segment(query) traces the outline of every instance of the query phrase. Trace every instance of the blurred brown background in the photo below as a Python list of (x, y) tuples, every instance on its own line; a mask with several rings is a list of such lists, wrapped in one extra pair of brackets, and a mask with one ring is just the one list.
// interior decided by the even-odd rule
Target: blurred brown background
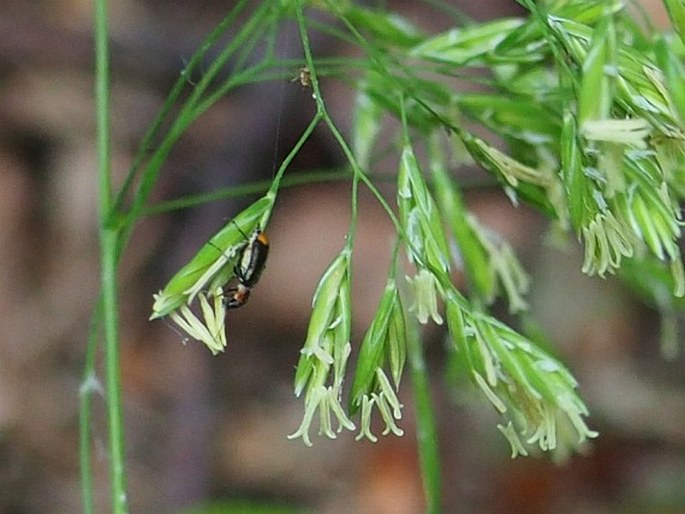
[[(322, 271), (342, 245), (348, 222), (349, 185), (331, 184), (283, 190), (269, 232), (273, 247), (267, 269), (247, 308), (229, 313), (229, 349), (216, 358), (198, 344), (181, 345), (181, 338), (162, 322), (147, 323), (153, 294), (198, 247), (247, 201), (215, 203), (141, 221), (125, 254), (121, 267), (122, 353), (131, 513), (176, 512), (209, 500), (243, 498), (282, 503), (319, 513), (422, 513), (410, 390), (404, 391), (406, 437), (356, 443), (347, 432), (336, 441), (314, 438), (314, 449), (285, 438), (298, 427), (303, 407), (292, 395), (293, 371), (305, 333), (312, 293)], [(0, 476), (0, 514), (75, 513), (81, 509), (78, 475), (78, 402), (89, 317), (98, 286), (91, 18), (91, 3), (85, 0), (3, 1), (0, 10)], [(445, 392), (443, 370), (443, 332), (434, 326), (426, 332), (443, 458), (444, 513), (685, 513), (685, 359), (667, 362), (658, 357), (658, 316), (634, 298), (618, 281), (583, 278), (577, 247), (561, 252), (544, 244), (545, 221), (526, 208), (514, 209), (498, 189), (469, 194), (470, 205), (483, 221), (512, 241), (533, 276), (532, 312), (558, 346), (558, 353), (574, 372), (593, 415), (589, 425), (602, 434), (585, 455), (574, 457), (561, 468), (542, 458), (509, 460), (509, 447), (495, 428), (496, 417), (476, 394)], [(234, 93), (201, 118), (178, 144), (163, 169), (155, 201), (271, 177), (277, 157), (287, 151), (314, 111), (309, 92), (297, 83), (260, 85)], [(112, 2), (113, 164), (116, 176), (123, 177), (146, 127), (197, 44), (227, 10), (224, 2), (127, 0)], [(362, 194), (362, 216), (354, 271), (355, 341), (357, 345), (372, 315), (385, 280), (392, 233), (387, 219), (367, 194)], [(106, 430), (102, 397), (95, 400), (94, 452), (98, 511), (108, 512)], [(290, 172), (340, 165), (341, 155), (328, 133), (319, 131)], [(390, 4), (426, 30), (445, 30), (447, 21), (416, 1)], [(465, 10), (480, 20), (519, 12), (514, 1), (462, 2)], [(349, 127), (350, 93), (329, 84), (331, 110), (343, 128)], [(282, 50), (285, 56), (300, 57), (296, 34), (291, 31)], [(319, 54), (342, 52), (335, 43), (315, 40)]]

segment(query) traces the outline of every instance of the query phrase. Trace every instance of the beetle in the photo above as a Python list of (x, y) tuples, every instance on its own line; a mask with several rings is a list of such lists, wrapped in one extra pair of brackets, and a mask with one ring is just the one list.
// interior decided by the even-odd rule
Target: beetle
[(234, 273), (238, 281), (237, 287), (230, 289), (225, 293), (224, 302), (226, 308), (231, 309), (238, 308), (246, 304), (250, 296), (251, 290), (257, 283), (265, 267), (269, 249), (269, 241), (265, 233), (258, 227), (250, 236), (241, 251), (237, 262), (234, 268)]

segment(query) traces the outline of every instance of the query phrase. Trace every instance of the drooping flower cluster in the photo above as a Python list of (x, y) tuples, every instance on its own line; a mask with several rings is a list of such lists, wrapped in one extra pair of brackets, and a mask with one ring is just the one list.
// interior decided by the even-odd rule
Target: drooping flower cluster
[(154, 295), (155, 302), (150, 320), (167, 316), (190, 338), (204, 343), (214, 355), (224, 350), (227, 344), (225, 321), (226, 314), (225, 287), (235, 276), (235, 266), (247, 244), (246, 234), (252, 233), (257, 227), (261, 227), (273, 204), (273, 195), (267, 195), (251, 205), (228, 223), (202, 247), (194, 257), (174, 275), (162, 291)]
[(338, 420), (338, 432), (344, 429), (354, 430), (355, 426), (349, 418), (341, 404), (342, 388), (348, 358), (351, 352), (350, 335), (351, 318), (350, 291), (350, 248), (345, 248), (334, 260), (324, 274), (315, 292), (307, 337), (301, 352), (295, 378), (295, 393), (298, 397), (304, 392), (305, 411), (301, 425), (289, 438), (301, 437), (306, 446), (312, 445), (309, 435), (310, 426), (317, 411), (320, 423), (320, 433), (334, 439), (336, 434), (332, 427), (331, 414)]

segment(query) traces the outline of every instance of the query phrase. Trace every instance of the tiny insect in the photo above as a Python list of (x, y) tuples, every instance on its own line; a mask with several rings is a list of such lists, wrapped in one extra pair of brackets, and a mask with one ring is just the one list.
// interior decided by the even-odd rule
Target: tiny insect
[(251, 290), (257, 283), (265, 267), (267, 257), (269, 248), (269, 242), (265, 233), (261, 229), (257, 228), (250, 236), (242, 249), (237, 262), (234, 268), (234, 273), (238, 281), (237, 287), (230, 289), (225, 293), (224, 302), (226, 309), (232, 309), (237, 308), (246, 304), (250, 296)]
[(294, 77), (291, 82), (299, 81), (303, 87), (311, 87), (311, 73), (308, 67), (304, 66), (306, 67), (301, 67), (298, 71), (298, 76)]

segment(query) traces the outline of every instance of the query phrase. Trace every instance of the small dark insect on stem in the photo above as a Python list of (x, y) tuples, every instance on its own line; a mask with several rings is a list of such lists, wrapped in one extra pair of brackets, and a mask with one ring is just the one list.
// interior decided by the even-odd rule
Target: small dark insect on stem
[(267, 257), (269, 248), (269, 242), (265, 233), (258, 227), (248, 238), (236, 223), (236, 227), (241, 233), (245, 237), (246, 241), (240, 248), (237, 261), (234, 268), (234, 274), (238, 281), (237, 287), (231, 288), (224, 293), (224, 303), (227, 309), (232, 309), (241, 307), (246, 304), (251, 294), (251, 290), (257, 283), (265, 267)]

